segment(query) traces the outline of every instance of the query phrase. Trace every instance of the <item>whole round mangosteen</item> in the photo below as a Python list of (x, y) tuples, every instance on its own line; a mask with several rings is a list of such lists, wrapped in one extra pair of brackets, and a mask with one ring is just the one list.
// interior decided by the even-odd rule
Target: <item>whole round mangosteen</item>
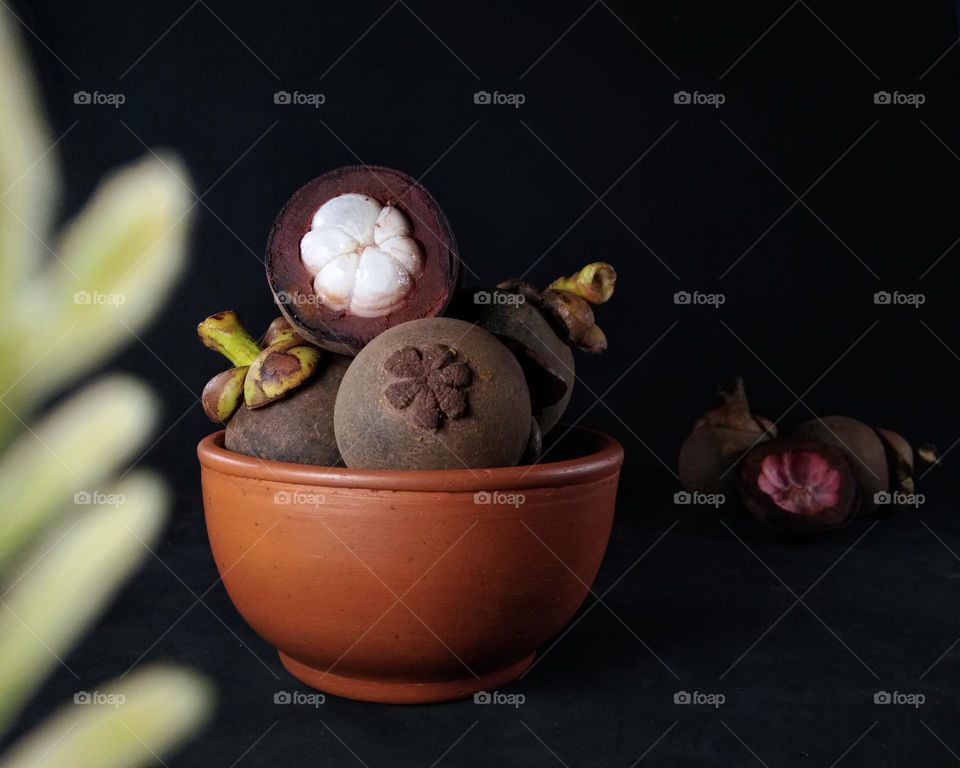
[(225, 355), (235, 366), (211, 379), (204, 389), (202, 403), (205, 411), (212, 420), (226, 424), (225, 447), (229, 450), (260, 458), (294, 463), (333, 466), (340, 462), (333, 425), (334, 406), (340, 383), (352, 359), (332, 353), (322, 354), (296, 334), (285, 320), (273, 321), (265, 336), (266, 348), (262, 349), (243, 327), (235, 312), (221, 312), (209, 317), (198, 326), (198, 334), (205, 345)]
[(740, 492), (746, 506), (753, 516), (772, 527), (798, 533), (824, 531), (841, 527), (855, 516), (858, 505), (859, 485), (846, 455), (840, 450), (819, 440), (795, 438), (781, 438), (756, 445), (743, 460), (738, 476)]
[(453, 318), (428, 318), (403, 323), (380, 334), (357, 355), (344, 376), (336, 401), (334, 421), (337, 444), (348, 468), (423, 469), (474, 468), (516, 465), (530, 440), (532, 412), (523, 372), (512, 353), (490, 334), (475, 325)]
[(766, 418), (751, 413), (742, 379), (738, 376), (730, 386), (720, 390), (721, 404), (700, 417), (681, 447), (678, 463), (678, 471), (681, 482), (685, 490), (709, 493), (730, 493), (734, 488), (737, 476), (732, 467), (755, 445), (775, 437), (778, 433), (775, 425)]
[(225, 446), (228, 450), (265, 459), (322, 466), (336, 466), (341, 462), (334, 431), (334, 407), (340, 384), (352, 359), (346, 356), (329, 353), (324, 355), (317, 370), (309, 380), (280, 399), (259, 408), (250, 408), (243, 404), (226, 424)]
[(402, 172), (382, 167), (356, 166), (334, 170), (307, 183), (292, 196), (278, 215), (268, 240), (266, 259), (267, 279), (281, 312), (304, 339), (328, 350), (353, 355), (378, 334), (399, 323), (441, 314), (453, 295), (460, 271), (452, 229), (437, 203), (422, 185)]

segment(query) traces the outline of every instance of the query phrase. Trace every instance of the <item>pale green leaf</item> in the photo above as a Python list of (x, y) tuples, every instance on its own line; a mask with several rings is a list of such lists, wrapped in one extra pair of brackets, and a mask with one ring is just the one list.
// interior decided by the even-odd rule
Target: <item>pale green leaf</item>
[(152, 430), (157, 417), (157, 406), (154, 397), (144, 385), (130, 377), (114, 375), (92, 384), (59, 406), (36, 426), (20, 435), (0, 461), (0, 568), (22, 546), (40, 531), (77, 491), (91, 493), (101, 489), (100, 484), (125, 463), (132, 461)]
[(34, 319), (18, 350), (20, 367), (25, 370), (33, 360), (50, 352), (56, 363), (32, 370), (12, 391), (18, 399), (34, 399), (98, 366), (123, 344), (131, 343), (160, 310), (184, 266), (189, 225), (194, 201), (183, 165), (174, 156), (150, 155), (111, 174), (101, 183), (88, 205), (66, 226), (56, 250), (64, 264), (52, 261), (45, 275), (31, 288), (37, 306), (43, 307), (43, 316)]
[(80, 506), (22, 562), (19, 575), (15, 575), (0, 604), (0, 705), (0, 728), (52, 670), (60, 664), (75, 642), (101, 612), (107, 602), (155, 544), (165, 517), (168, 495), (161, 481), (148, 472), (133, 472), (118, 484), (100, 493), (98, 505)]
[(207, 720), (212, 709), (213, 695), (208, 685), (198, 675), (179, 668), (163, 665), (153, 665), (133, 673), (121, 682), (112, 682), (95, 691), (84, 691), (91, 702), (67, 704), (49, 721), (23, 739), (5, 759), (0, 759), (0, 768), (127, 768), (157, 763)]
[(57, 195), (56, 151), (52, 148), (54, 143), (39, 107), (38, 90), (27, 65), (16, 21), (5, 4), (0, 4), (0, 316), (6, 329), (8, 317), (14, 317), (16, 306), (23, 301), (22, 291), (27, 279), (37, 267), (44, 250), (41, 242), (49, 237), (49, 228)]

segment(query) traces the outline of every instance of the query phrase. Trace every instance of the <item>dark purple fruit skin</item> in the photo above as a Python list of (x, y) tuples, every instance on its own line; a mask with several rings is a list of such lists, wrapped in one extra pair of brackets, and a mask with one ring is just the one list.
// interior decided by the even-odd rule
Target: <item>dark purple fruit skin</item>
[[(532, 417), (529, 397), (521, 368), (507, 348), (481, 328), (453, 318), (430, 318), (406, 323), (390, 329), (367, 345), (350, 366), (338, 394), (334, 419), (337, 439), (346, 465), (352, 468), (423, 470), (478, 468), (517, 465), (529, 441)], [(443, 420), (436, 430), (417, 426), (410, 409), (399, 409), (390, 403), (385, 390), (398, 380), (384, 367), (392, 354), (408, 346), (424, 349), (429, 345), (441, 345), (456, 350), (457, 359), (470, 367), (472, 379), (466, 390), (468, 407), (463, 417)]]
[[(844, 527), (856, 517), (860, 503), (861, 489), (854, 473), (843, 451), (817, 440), (790, 437), (771, 440), (757, 445), (744, 458), (737, 474), (737, 485), (744, 504), (752, 516), (770, 528), (793, 534), (811, 534), (833, 530)], [(784, 453), (788, 450), (815, 452), (823, 457), (832, 468), (840, 472), (843, 479), (836, 508), (829, 514), (819, 517), (794, 514), (780, 508), (759, 488), (757, 481), (763, 459), (770, 454)]]
[[(378, 166), (350, 166), (331, 171), (310, 181), (294, 193), (277, 216), (268, 239), (265, 262), (267, 278), (280, 312), (302, 337), (322, 348), (341, 354), (356, 355), (365, 344), (389, 327), (414, 319), (443, 314), (459, 283), (461, 270), (456, 243), (448, 220), (431, 194), (411, 176), (394, 169)], [(350, 192), (368, 195), (381, 203), (394, 205), (407, 215), (413, 226), (413, 236), (422, 246), (424, 257), (423, 272), (404, 304), (393, 313), (378, 318), (360, 318), (343, 311), (333, 311), (315, 302), (286, 302), (280, 297), (313, 296), (312, 278), (300, 259), (300, 241), (310, 228), (313, 215), (321, 205), (336, 196)]]
[(520, 294), (503, 289), (493, 288), (474, 288), (458, 291), (448, 311), (449, 315), (478, 325), (502, 341), (515, 356), (523, 369), (530, 393), (532, 407), (542, 435), (546, 437), (561, 419), (571, 399), (575, 382), (575, 359), (570, 345), (560, 337), (542, 310), (531, 301), (525, 300), (522, 304), (515, 302), (497, 301), (497, 295), (514, 297)]
[(861, 515), (877, 514), (878, 508), (874, 501), (875, 493), (889, 491), (891, 480), (888, 453), (884, 443), (873, 427), (853, 418), (833, 415), (810, 421), (800, 426), (795, 433), (798, 437), (806, 437), (819, 440), (844, 452), (861, 487)]
[(311, 379), (282, 398), (262, 407), (250, 409), (243, 405), (228, 422), (225, 437), (225, 448), (235, 452), (264, 459), (321, 466), (336, 466), (342, 463), (334, 432), (334, 407), (339, 386), (351, 361), (348, 357), (327, 353), (321, 361), (319, 370)]

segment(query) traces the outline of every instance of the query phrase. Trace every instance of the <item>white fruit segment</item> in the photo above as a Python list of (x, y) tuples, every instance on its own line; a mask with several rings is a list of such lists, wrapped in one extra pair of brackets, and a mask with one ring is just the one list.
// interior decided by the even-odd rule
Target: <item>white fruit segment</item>
[(320, 207), (313, 216), (311, 229), (302, 238), (300, 246), (301, 260), (313, 278), (314, 291), (321, 303), (335, 311), (346, 311), (361, 317), (376, 317), (388, 314), (400, 306), (422, 272), (422, 252), (418, 243), (410, 237), (413, 229), (407, 215), (393, 206), (384, 206), (370, 196), (348, 193), (333, 198)]

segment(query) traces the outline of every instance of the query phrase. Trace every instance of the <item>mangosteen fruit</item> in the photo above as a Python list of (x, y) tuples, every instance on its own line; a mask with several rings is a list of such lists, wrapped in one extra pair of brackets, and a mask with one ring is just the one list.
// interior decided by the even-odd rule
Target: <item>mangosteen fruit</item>
[(262, 407), (254, 408), (242, 405), (227, 422), (225, 436), (225, 447), (231, 451), (264, 459), (331, 467), (341, 463), (334, 430), (334, 408), (339, 387), (352, 359), (347, 356), (325, 353), (317, 370), (307, 382), (290, 391), (282, 398)]
[(547, 434), (559, 421), (569, 404), (575, 381), (575, 359), (570, 345), (559, 336), (541, 309), (518, 292), (495, 288), (465, 289), (458, 292), (449, 310), (451, 315), (475, 324), (492, 334), (512, 352), (523, 370), (529, 391), (533, 413), (542, 434)]
[(876, 493), (891, 491), (891, 474), (887, 448), (883, 440), (874, 428), (854, 418), (834, 415), (810, 421), (798, 427), (795, 434), (800, 437), (817, 439), (844, 452), (861, 486), (861, 514), (871, 514), (877, 512)]
[(336, 401), (334, 421), (337, 444), (348, 468), (420, 469), (458, 469), (517, 465), (529, 441), (532, 415), (529, 394), (521, 367), (508, 349), (489, 333), (475, 325), (452, 318), (426, 318), (402, 323), (381, 333), (361, 350), (345, 373)]
[(459, 261), (450, 224), (435, 200), (421, 184), (402, 172), (385, 167), (355, 166), (333, 170), (307, 183), (294, 194), (279, 213), (268, 239), (265, 262), (268, 281), (280, 311), (300, 336), (318, 347), (353, 356), (378, 334), (402, 322), (440, 315), (451, 299), (459, 277)]
[(811, 533), (839, 528), (851, 520), (857, 512), (859, 487), (855, 474), (844, 452), (819, 440), (796, 438), (780, 438), (755, 445), (744, 458), (738, 474), (740, 492), (746, 507), (755, 518), (772, 527), (796, 533)]
[(735, 489), (736, 475), (733, 468), (749, 450), (758, 444), (776, 437), (777, 427), (768, 419), (751, 413), (742, 379), (738, 376), (729, 386), (720, 390), (721, 404), (700, 417), (681, 447), (678, 464), (678, 472), (683, 487), (690, 492), (699, 491), (705, 493), (730, 493)]
[(282, 319), (273, 322), (265, 336), (268, 346), (263, 350), (245, 329), (236, 313), (229, 310), (210, 316), (198, 325), (198, 334), (204, 345), (224, 354), (235, 366), (212, 378), (203, 391), (202, 404), (211, 420), (226, 423), (225, 446), (229, 450), (261, 458), (295, 463), (331, 466), (340, 463), (333, 426), (333, 413), (337, 390), (350, 361), (349, 357), (326, 353), (307, 343)]
[(449, 309), (451, 315), (478, 325), (494, 335), (512, 351), (523, 369), (529, 389), (534, 415), (538, 422), (542, 436), (546, 436), (560, 420), (570, 401), (575, 381), (575, 364), (571, 343), (588, 352), (598, 353), (606, 348), (606, 337), (596, 324), (590, 303), (603, 303), (612, 296), (617, 273), (609, 264), (598, 262), (588, 265), (570, 277), (560, 278), (543, 291), (522, 280), (506, 280), (495, 287), (459, 291)]

